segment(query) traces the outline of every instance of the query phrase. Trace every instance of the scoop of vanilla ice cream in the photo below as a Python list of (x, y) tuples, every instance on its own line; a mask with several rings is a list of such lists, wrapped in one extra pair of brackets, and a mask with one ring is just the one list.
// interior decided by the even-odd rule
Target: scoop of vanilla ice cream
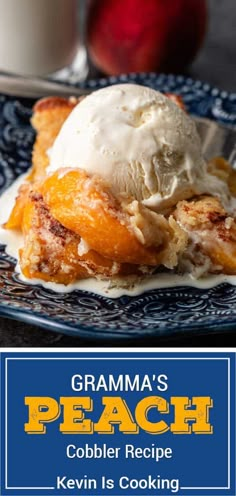
[(157, 91), (140, 85), (130, 84), (122, 84), (108, 87), (94, 92), (76, 106), (64, 124), (52, 148), (48, 173), (55, 171), (63, 167), (84, 169), (88, 174), (95, 174), (103, 179), (110, 187), (115, 196), (124, 201), (138, 200), (150, 208), (158, 211), (162, 209), (176, 204), (178, 200), (190, 198), (193, 194), (205, 191), (209, 181), (206, 180), (206, 167), (202, 156), (200, 139), (197, 133), (195, 125), (189, 116), (167, 97)]

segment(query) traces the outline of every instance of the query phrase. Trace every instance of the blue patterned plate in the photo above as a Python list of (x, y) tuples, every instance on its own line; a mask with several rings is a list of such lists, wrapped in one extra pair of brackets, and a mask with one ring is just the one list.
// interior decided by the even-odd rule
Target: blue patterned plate
[[(204, 290), (188, 287), (154, 290), (137, 297), (124, 297), (114, 300), (81, 291), (65, 294), (58, 294), (38, 286), (33, 286), (20, 282), (14, 270), (14, 260), (5, 254), (4, 247), (0, 247), (0, 314), (37, 325), (54, 331), (84, 337), (97, 338), (133, 338), (158, 335), (177, 335), (188, 330), (192, 333), (202, 331), (209, 332), (226, 329), (236, 330), (236, 287), (224, 284), (208, 290)], [(236, 94), (229, 94), (201, 82), (179, 76), (178, 77), (152, 74), (145, 74), (114, 77), (87, 82), (87, 86), (94, 89), (119, 82), (133, 82), (146, 85), (165, 92), (174, 92), (182, 96), (190, 112), (196, 115), (209, 118), (227, 124), (236, 125)], [(29, 121), (31, 114), (32, 101), (0, 95), (0, 192), (10, 185), (13, 180), (30, 166), (31, 152), (34, 139), (34, 134)]]

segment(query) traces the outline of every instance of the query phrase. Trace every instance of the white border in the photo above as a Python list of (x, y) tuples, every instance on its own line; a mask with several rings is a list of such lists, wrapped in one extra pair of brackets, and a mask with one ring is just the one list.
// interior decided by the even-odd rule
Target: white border
[[(7, 482), (8, 476), (8, 468), (7, 464), (8, 458), (8, 452), (7, 439), (8, 435), (7, 414), (8, 414), (7, 409), (8, 400), (7, 395), (8, 361), (17, 360), (97, 360), (109, 360), (112, 358), (110, 357), (101, 357), (88, 356), (84, 357), (26, 357), (6, 357), (5, 360), (5, 490), (10, 490), (14, 489), (19, 490), (55, 490), (55, 487), (22, 487), (8, 486)], [(114, 360), (123, 360), (129, 358), (129, 360), (200, 360), (219, 360), (228, 362), (227, 373), (228, 371), (228, 448), (227, 459), (228, 463), (227, 478), (228, 479), (226, 487), (187, 487), (181, 486), (178, 490), (226, 490), (231, 489), (230, 484), (230, 421), (231, 423), (230, 414), (230, 358), (222, 357), (144, 357), (139, 356), (135, 357), (112, 357), (113, 361)], [(91, 353), (91, 348), (81, 350), (75, 349), (51, 350), (53, 349), (46, 350), (51, 353), (56, 351), (58, 354), (74, 352), (72, 353)], [(96, 354), (98, 353), (123, 352), (130, 353), (130, 349), (117, 349), (96, 349)], [(165, 350), (145, 349), (141, 351), (133, 351), (133, 353), (137, 353), (137, 355), (141, 353), (165, 353)], [(197, 353), (196, 349), (192, 349), (188, 352), (187, 349), (180, 353)], [(45, 349), (35, 349), (33, 353), (45, 353)], [(17, 349), (17, 353), (25, 353), (26, 351)], [(5, 352), (15, 351), (15, 349), (6, 349)], [(174, 353), (178, 353), (181, 351), (177, 349), (173, 349)], [(207, 352), (205, 350), (199, 349), (201, 353)], [(208, 352), (216, 353), (212, 349)], [(166, 349), (168, 353), (173, 350)], [(31, 354), (32, 350), (26, 350)], [(69, 493), (64, 493), (65, 496), (69, 495)], [(227, 349), (227, 352), (234, 352), (232, 351)]]

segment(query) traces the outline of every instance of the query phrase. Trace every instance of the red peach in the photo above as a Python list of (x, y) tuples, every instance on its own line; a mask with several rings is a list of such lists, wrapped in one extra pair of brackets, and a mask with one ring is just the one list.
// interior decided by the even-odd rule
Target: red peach
[(125, 72), (162, 71), (180, 72), (193, 60), (203, 41), (206, 30), (207, 20), (207, 9), (206, 0), (92, 0), (88, 12), (88, 25), (87, 40), (88, 48), (91, 59), (96, 66), (105, 73), (114, 75)]

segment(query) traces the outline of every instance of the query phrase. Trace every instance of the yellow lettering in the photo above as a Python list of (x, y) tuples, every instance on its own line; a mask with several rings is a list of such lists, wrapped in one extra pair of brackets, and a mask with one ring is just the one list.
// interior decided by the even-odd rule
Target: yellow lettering
[(68, 434), (68, 433), (81, 434), (93, 434), (93, 422), (89, 419), (84, 420), (85, 416), (82, 410), (83, 409), (87, 411), (92, 411), (93, 407), (93, 403), (91, 397), (61, 397), (60, 402), (64, 407), (64, 421), (60, 425), (60, 432)]
[[(63, 407), (63, 420), (59, 428), (63, 434), (93, 434), (93, 432), (108, 434), (114, 434), (114, 425), (118, 425), (119, 431), (125, 434), (137, 434), (140, 428), (150, 434), (162, 434), (166, 432), (170, 429), (173, 434), (213, 434), (213, 427), (209, 420), (209, 411), (213, 406), (213, 401), (209, 396), (188, 398), (190, 397), (170, 397), (170, 403), (174, 408), (174, 421), (170, 424), (169, 420), (166, 422), (162, 420), (160, 414), (169, 414), (169, 404), (167, 400), (160, 396), (146, 396), (137, 403), (135, 411), (135, 421), (132, 415), (127, 404), (123, 398), (118, 396), (106, 396), (102, 398), (103, 410), (99, 419), (96, 424), (90, 419), (85, 417), (85, 412), (91, 412), (93, 409), (93, 401), (90, 396), (72, 397), (61, 397), (59, 402), (51, 397), (41, 397), (25, 397), (25, 403), (28, 407), (28, 422), (24, 424), (24, 431), (30, 434), (46, 434), (46, 428), (45, 424), (57, 420), (61, 412), (61, 404)], [(149, 414), (153, 408), (153, 415)]]
[(119, 431), (125, 433), (130, 433), (137, 434), (139, 430), (137, 426), (134, 421), (130, 411), (125, 401), (120, 397), (103, 397), (103, 405), (105, 405), (104, 409), (98, 422), (94, 424), (94, 429), (100, 433), (113, 434), (114, 432), (114, 428), (112, 424), (119, 424)]
[(55, 399), (48, 397), (25, 397), (25, 403), (28, 407), (28, 422), (24, 424), (24, 429), (26, 433), (33, 434), (46, 434), (46, 428), (44, 425), (44, 423), (52, 422), (58, 418), (60, 414), (60, 407)]
[(154, 408), (161, 413), (169, 413), (169, 407), (168, 403), (164, 398), (157, 396), (150, 396), (144, 398), (138, 403), (136, 407), (135, 414), (136, 420), (140, 427), (147, 432), (153, 434), (161, 434), (165, 432), (169, 429), (168, 425), (162, 420), (156, 422), (152, 422), (148, 420), (148, 413), (151, 408)]
[[(187, 397), (171, 397), (171, 403), (175, 408), (175, 416), (174, 423), (172, 423), (170, 427), (172, 432), (176, 434), (190, 434), (193, 432), (197, 434), (213, 434), (213, 428), (209, 421), (209, 410), (213, 405), (213, 400), (209, 397), (193, 397), (192, 401)], [(195, 406), (195, 409), (190, 410), (191, 406)], [(195, 422), (189, 426), (189, 421)]]

